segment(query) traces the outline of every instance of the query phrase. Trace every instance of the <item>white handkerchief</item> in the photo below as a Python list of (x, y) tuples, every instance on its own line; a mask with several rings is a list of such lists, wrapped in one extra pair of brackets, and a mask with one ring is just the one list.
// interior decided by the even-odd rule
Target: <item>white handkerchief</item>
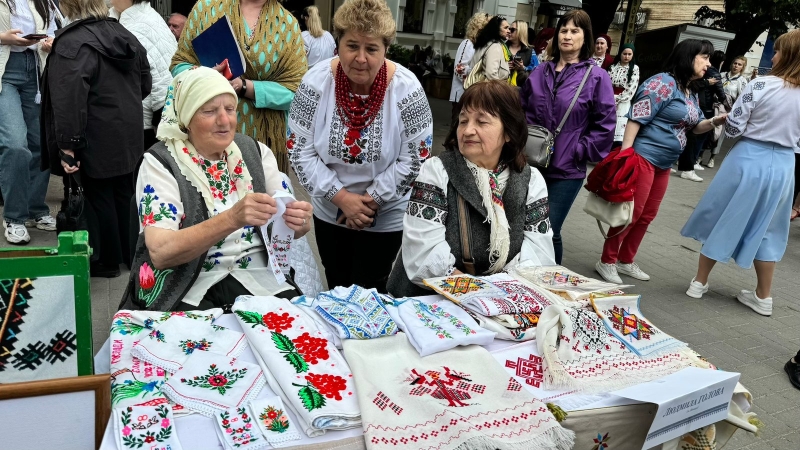
[(114, 433), (118, 449), (123, 450), (132, 448), (136, 449), (143, 448), (155, 450), (181, 450), (182, 448), (175, 431), (172, 410), (169, 405), (164, 404), (156, 406), (130, 406), (114, 409), (112, 417), (115, 433)]
[(145, 338), (136, 343), (132, 350), (133, 356), (173, 373), (177, 372), (195, 351), (206, 351), (230, 357), (235, 358), (247, 347), (247, 342), (243, 333), (234, 331), (208, 323), (179, 316), (174, 316), (159, 325)]
[(162, 392), (173, 401), (202, 414), (211, 416), (222, 411), (244, 405), (258, 394), (265, 382), (262, 371), (258, 366), (232, 358), (208, 352), (194, 352), (186, 362), (183, 367), (167, 380), (162, 387)]
[(280, 396), (272, 396), (251, 401), (249, 406), (253, 417), (257, 418), (257, 423), (259, 428), (271, 446), (278, 448), (293, 445), (291, 442), (302, 438), (295, 424), (291, 423), (282, 402)]
[(264, 437), (258, 427), (254, 418), (248, 409), (244, 405), (239, 407), (226, 410), (215, 414), (216, 430), (218, 437), (226, 450), (232, 450), (236, 449), (251, 450), (262, 448), (269, 445), (268, 441)]
[[(294, 237), (295, 232), (286, 223), (282, 218), (287, 204), (296, 201), (294, 196), (284, 191), (278, 191), (272, 196), (276, 201), (277, 211), (267, 223), (261, 227), (263, 236), (270, 236), (270, 240), (266, 245), (269, 261), (274, 275), (279, 284), (285, 282), (285, 275), (288, 275), (291, 268), (288, 260), (288, 256)], [(270, 224), (272, 224), (271, 234), (269, 228)]]

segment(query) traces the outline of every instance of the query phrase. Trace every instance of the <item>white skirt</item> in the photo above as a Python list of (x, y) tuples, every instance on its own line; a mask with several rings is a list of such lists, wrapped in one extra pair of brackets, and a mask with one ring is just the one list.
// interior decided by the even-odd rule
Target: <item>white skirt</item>
[(617, 119), (614, 137), (615, 142), (623, 140), (625, 130), (628, 119), (626, 117), (631, 105), (630, 101), (617, 104), (617, 109), (616, 113)]

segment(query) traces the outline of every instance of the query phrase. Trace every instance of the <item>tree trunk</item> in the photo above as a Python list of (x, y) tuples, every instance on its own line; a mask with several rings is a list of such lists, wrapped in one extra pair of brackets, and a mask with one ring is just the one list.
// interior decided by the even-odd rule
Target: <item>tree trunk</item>
[(739, 30), (736, 34), (733, 40), (729, 41), (726, 51), (726, 57), (723, 66), (723, 71), (727, 71), (734, 58), (741, 56), (746, 54), (754, 44), (756, 40), (769, 26), (769, 19), (765, 20), (759, 18), (754, 19), (756, 20), (734, 24), (729, 23), (727, 28)]

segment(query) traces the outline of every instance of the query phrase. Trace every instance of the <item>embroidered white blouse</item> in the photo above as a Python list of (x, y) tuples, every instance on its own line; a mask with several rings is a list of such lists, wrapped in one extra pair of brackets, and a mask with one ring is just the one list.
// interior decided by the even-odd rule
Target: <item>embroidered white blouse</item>
[[(404, 231), (402, 245), (403, 261), (407, 276), (415, 284), (423, 287), (423, 280), (452, 274), (456, 261), (446, 240), (447, 229), (445, 225), (448, 212), (446, 209), (436, 208), (436, 214), (425, 213), (430, 204), (421, 207), (412, 200), (404, 217), (403, 222)], [(547, 188), (544, 179), (537, 170), (532, 170), (526, 201), (526, 212), (541, 212), (531, 216), (539, 218), (530, 222), (526, 217), (523, 242), (520, 252), (506, 266), (507, 270), (522, 261), (530, 260), (536, 265), (555, 265), (555, 260), (552, 239), (552, 230), (547, 212), (550, 208), (547, 204)], [(423, 183), (441, 189), (446, 199), (449, 178), (440, 159), (434, 157), (425, 162), (415, 183)]]
[[(255, 296), (270, 296), (292, 288), (287, 282), (278, 283), (270, 268), (265, 246), (253, 226), (246, 226), (229, 235), (210, 248), (197, 279), (182, 301), (196, 307), (210, 287), (230, 274)], [(139, 197), (140, 233), (146, 226), (151, 226), (176, 231), (180, 229), (184, 211), (177, 182), (167, 169), (153, 156), (146, 152), (137, 179), (136, 192)], [(209, 183), (215, 187), (214, 205), (215, 209), (211, 214), (216, 215), (230, 209), (240, 198), (238, 191), (229, 189), (233, 183), (225, 160), (217, 161), (205, 161), (200, 155), (192, 155), (198, 158), (198, 163), (210, 179)], [(273, 153), (266, 145), (259, 143), (264, 171), (267, 193), (273, 195), (278, 189), (291, 192), (291, 188), (284, 182)], [(234, 174), (238, 168), (233, 168)]]
[(302, 36), (306, 53), (309, 69), (319, 62), (329, 59), (335, 55), (336, 44), (334, 39), (330, 33), (324, 30), (322, 37), (315, 37), (308, 31), (303, 31)]
[(348, 130), (342, 121), (335, 100), (335, 80), (329, 59), (319, 63), (309, 70), (303, 78), (290, 108), (287, 130), (287, 148), (290, 162), (301, 184), (311, 194), (315, 217), (335, 225), (338, 208), (330, 200), (342, 187), (355, 194), (369, 193), (379, 206), (375, 226), (364, 231), (386, 232), (402, 230), (404, 213), (412, 184), (423, 161), (429, 156), (432, 143), (432, 114), (425, 93), (416, 77), (407, 69), (399, 65), (388, 84), (382, 107), (372, 123), (360, 132)]
[(624, 91), (619, 94), (615, 94), (615, 101), (617, 105), (628, 103), (629, 104), (633, 97), (638, 86), (639, 78), (639, 69), (638, 65), (634, 65), (633, 72), (630, 81), (627, 80), (629, 66), (627, 65), (615, 64), (610, 67), (609, 74), (611, 78), (612, 84), (615, 88), (619, 87), (624, 88)]
[(747, 77), (740, 75), (731, 77), (730, 72), (723, 72), (721, 75), (724, 91), (730, 98), (731, 104), (735, 101), (743, 91), (748, 81)]
[(463, 82), (468, 75), (471, 69), (470, 62), (475, 52), (473, 44), (469, 39), (464, 39), (459, 46), (456, 53), (457, 58), (454, 62), (454, 71), (449, 100), (452, 102), (458, 102), (461, 96), (464, 92)]
[(800, 121), (800, 88), (785, 85), (784, 79), (769, 75), (756, 78), (748, 83), (739, 97), (734, 104), (725, 124), (725, 132), (728, 137), (736, 137), (741, 136), (764, 142), (768, 142), (794, 149), (797, 153), (800, 149), (800, 129), (797, 125)]

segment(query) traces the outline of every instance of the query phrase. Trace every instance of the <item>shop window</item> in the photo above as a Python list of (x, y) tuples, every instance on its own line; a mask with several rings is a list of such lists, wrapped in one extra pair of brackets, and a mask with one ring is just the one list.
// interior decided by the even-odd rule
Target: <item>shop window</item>
[(476, 0), (457, 0), (457, 10), (455, 16), (453, 32), (453, 37), (460, 38), (464, 38), (465, 36), (467, 23), (473, 14)]
[(425, 7), (426, 0), (407, 0), (404, 12), (403, 21), (403, 32), (412, 33), (422, 33)]

